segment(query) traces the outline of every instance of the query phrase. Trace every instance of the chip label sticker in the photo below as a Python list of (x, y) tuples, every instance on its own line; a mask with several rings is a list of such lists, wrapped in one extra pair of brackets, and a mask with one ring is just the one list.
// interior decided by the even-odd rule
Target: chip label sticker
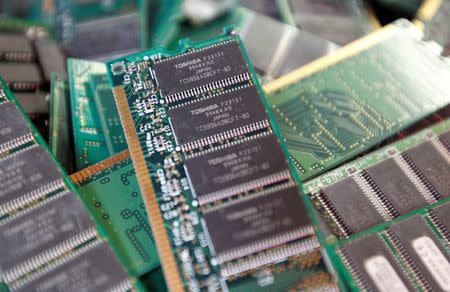
[(421, 236), (413, 241), (412, 245), (414, 249), (435, 280), (444, 291), (450, 291), (450, 264), (432, 239), (427, 236)]
[(403, 282), (392, 266), (386, 258), (380, 255), (375, 256), (371, 257), (364, 262), (364, 266), (367, 272), (377, 287), (381, 292), (388, 292), (392, 291), (401, 292), (407, 292), (408, 290)]

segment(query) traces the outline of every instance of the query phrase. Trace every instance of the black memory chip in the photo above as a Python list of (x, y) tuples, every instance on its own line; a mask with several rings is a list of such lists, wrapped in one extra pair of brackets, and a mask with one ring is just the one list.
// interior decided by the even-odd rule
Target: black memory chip
[(67, 292), (90, 291), (129, 291), (133, 289), (127, 273), (124, 269), (114, 253), (106, 242), (102, 242), (86, 250), (85, 249), (68, 260), (61, 261), (60, 264), (54, 265), (47, 269), (42, 273), (28, 281), (20, 282), (13, 287), (15, 291), (19, 292), (32, 291), (63, 291)]
[(186, 168), (195, 193), (201, 205), (222, 199), (266, 185), (275, 183), (289, 178), (289, 168), (283, 152), (282, 151), (278, 140), (275, 135), (270, 134), (260, 138), (254, 139), (228, 147), (190, 158), (185, 161)]
[(355, 233), (384, 222), (384, 219), (358, 185), (352, 177), (348, 177), (322, 189), (322, 191), (337, 212), (344, 221), (345, 224)]
[(32, 63), (2, 63), (0, 67), (0, 75), (12, 90), (16, 90), (20, 91), (25, 90), (32, 90), (36, 89), (42, 85), (43, 81), (41, 77), (40, 69), (36, 64)]
[(249, 195), (243, 198), (208, 209), (204, 212), (204, 217), (207, 228), (218, 262), (221, 263), (274, 247), (310, 235), (314, 233), (303, 202), (295, 185), (272, 190), (268, 189), (255, 195)]
[(392, 225), (391, 229), (398, 239), (399, 243), (402, 247), (397, 246), (400, 250), (404, 249), (409, 257), (413, 260), (414, 264), (420, 269), (419, 273), (425, 276), (425, 281), (432, 287), (426, 291), (446, 291), (450, 290), (450, 257), (445, 249), (440, 243), (422, 217), (418, 215), (415, 215)]
[[(444, 143), (446, 147), (450, 147), (450, 131), (448, 131), (444, 133), (439, 136), (439, 139)], [(447, 149), (450, 151), (450, 148)]]
[(354, 277), (358, 280), (357, 283), (360, 283), (360, 289), (366, 291), (400, 291), (405, 292), (414, 290), (402, 272), (402, 269), (392, 256), (392, 254), (378, 234), (373, 233), (351, 241), (342, 247), (340, 251), (341, 256)]
[(401, 215), (429, 204), (426, 200), (397, 164), (393, 158), (390, 158), (370, 167), (365, 170), (370, 177), (372, 179), (394, 207)]
[(219, 136), (230, 136), (233, 134), (225, 135), (225, 133), (240, 128), (245, 132), (252, 131), (251, 126), (258, 130), (258, 126), (254, 123), (267, 121), (268, 117), (260, 95), (255, 87), (251, 86), (243, 89), (226, 93), (182, 106), (170, 109), (169, 114), (171, 118), (173, 128), (178, 141), (181, 145), (208, 138), (208, 137)]
[(29, 39), (25, 35), (21, 34), (6, 34), (2, 33), (0, 36), (0, 60), (13, 61), (32, 61), (34, 58), (34, 54)]
[(205, 87), (213, 83), (223, 81), (230, 78), (249, 73), (249, 69), (246, 64), (240, 45), (237, 40), (232, 40), (193, 50), (171, 58), (164, 59), (155, 63), (154, 66), (155, 73), (163, 96), (168, 97), (201, 87)]
[[(9, 270), (21, 264), (25, 261), (54, 247), (60, 245), (58, 250), (62, 252), (66, 252), (76, 247), (64, 242), (71, 238), (75, 241), (74, 237), (82, 233), (95, 226), (79, 200), (74, 193), (66, 192), (60, 196), (50, 199), (48, 203), (44, 203), (30, 211), (20, 214), (12, 219), (8, 220), (0, 225), (0, 268), (4, 274), (8, 274)], [(90, 231), (95, 237), (95, 232)], [(80, 245), (83, 241), (77, 243)]]
[(419, 170), (432, 185), (437, 192), (443, 197), (450, 197), (450, 162), (449, 164), (450, 157), (444, 157), (429, 140), (409, 149), (405, 152)]
[(439, 221), (447, 231), (448, 232), (450, 233), (450, 202), (447, 202), (443, 204), (435, 207), (435, 208), (432, 209), (434, 213)]
[(27, 122), (24, 118), (21, 113), (13, 103), (9, 102), (4, 103), (0, 104), (0, 153), (11, 148), (12, 147), (11, 143), (12, 141), (27, 135), (31, 135), (31, 130)]
[(45, 194), (48, 190), (50, 184), (62, 179), (62, 175), (46, 151), (41, 146), (34, 146), (25, 150), (6, 157), (0, 160), (0, 209), (5, 204), (19, 198), (24, 195), (34, 192), (33, 196), (38, 196), (40, 193)]

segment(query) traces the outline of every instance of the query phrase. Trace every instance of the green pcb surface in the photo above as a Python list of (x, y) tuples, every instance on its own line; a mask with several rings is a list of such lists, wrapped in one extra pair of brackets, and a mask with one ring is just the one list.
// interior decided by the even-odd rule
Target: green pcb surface
[(426, 116), (450, 103), (449, 63), (435, 51), (428, 49), (421, 40), (421, 33), (410, 23), (405, 20), (401, 20), (380, 30), (321, 59), (315, 61), (285, 76), (265, 85), (264, 89), (284, 137), (292, 158), (303, 180), (308, 180), (317, 175), (337, 166), (377, 144)]
[(68, 59), (68, 75), (70, 88), (72, 117), (72, 122), (74, 133), (74, 141), (76, 169), (79, 170), (103, 160), (110, 156), (101, 124), (94, 97), (94, 93), (89, 82), (89, 74), (104, 74), (106, 70), (104, 63), (74, 59)]
[(111, 243), (131, 274), (138, 277), (143, 275), (159, 266), (159, 261), (141, 195), (131, 159), (127, 150), (70, 176), (77, 186), (80, 197), (95, 220)]
[(114, 100), (114, 96), (111, 89), (108, 78), (106, 74), (90, 74), (90, 85), (94, 93), (94, 98), (96, 105), (106, 143), (110, 154), (115, 154), (125, 150), (127, 146), (118, 111)]
[(74, 151), (71, 113), (69, 84), (66, 76), (54, 73), (51, 78), (50, 109), (50, 125), (49, 146), (53, 154), (69, 174), (74, 171), (74, 163), (75, 161), (73, 155)]
[[(398, 263), (403, 266), (408, 280), (415, 289), (422, 291), (428, 282), (433, 282), (432, 278), (418, 279), (419, 272), (411, 272), (417, 259), (406, 264), (397, 243), (392, 238), (387, 231), (397, 223), (410, 219), (418, 214), (425, 219), (436, 237), (450, 256), (450, 247), (448, 238), (445, 238), (448, 226), (448, 220), (442, 221), (437, 220), (430, 210), (445, 204), (450, 204), (450, 193), (442, 193), (436, 198), (430, 197), (427, 203), (424, 199), (420, 207), (405, 213), (401, 212), (381, 223), (360, 231), (349, 234), (343, 237), (338, 233), (337, 218), (342, 215), (342, 211), (347, 212), (352, 209), (363, 207), (342, 197), (342, 201), (347, 201), (348, 209), (340, 207), (340, 211), (336, 210), (331, 211), (329, 203), (320, 199), (319, 193), (325, 191), (328, 187), (342, 183), (350, 178), (358, 180), (358, 176), (363, 177), (370, 172), (369, 168), (397, 159), (409, 150), (427, 143), (434, 145), (436, 153), (441, 156), (440, 163), (449, 165), (441, 171), (449, 172), (450, 166), (450, 120), (447, 119), (424, 130), (344, 165), (335, 170), (321, 176), (308, 182), (304, 186), (305, 192), (310, 196), (322, 216), (321, 240), (343, 280), (342, 284), (344, 288), (351, 290), (367, 289), (364, 276), (356, 275), (357, 270), (353, 270), (340, 252), (341, 248), (359, 239), (374, 234), (381, 236), (392, 249)], [(391, 181), (386, 181), (383, 186), (375, 177), (370, 178), (380, 187), (385, 190), (380, 194), (387, 199), (379, 205), (384, 207), (393, 200), (392, 193), (386, 192), (386, 184), (391, 191), (396, 191), (396, 184), (401, 191), (405, 183), (398, 180), (399, 175), (395, 174), (391, 176)], [(416, 201), (418, 197), (414, 197), (411, 190), (405, 197), (411, 196), (407, 201)], [(432, 159), (432, 154), (424, 152), (422, 156), (426, 159)], [(360, 210), (359, 220), (364, 221), (366, 214)], [(437, 277), (448, 277), (449, 270), (442, 270), (442, 275)], [(390, 172), (393, 168), (386, 168), (385, 171)], [(333, 195), (329, 191), (326, 196)], [(428, 171), (421, 168), (419, 171)], [(423, 188), (421, 193), (426, 194)], [(446, 227), (438, 222), (443, 222)], [(410, 226), (411, 231), (415, 228)], [(325, 204), (329, 206), (324, 209)], [(330, 217), (331, 212), (335, 214)], [(405, 167), (404, 172), (408, 173)], [(369, 254), (369, 250), (365, 251)]]
[[(242, 256), (237, 260), (216, 260), (208, 232), (217, 231), (205, 226), (206, 211), (214, 209), (213, 205), (199, 201), (190, 185), (186, 167), (188, 158), (209, 153), (216, 153), (222, 149), (264, 137), (274, 137), (277, 147), (282, 146), (281, 156), (287, 155), (287, 149), (278, 138), (279, 132), (257, 80), (241, 41), (234, 30), (228, 30), (223, 36), (195, 44), (185, 41), (176, 52), (163, 49), (155, 49), (123, 57), (109, 62), (107, 68), (138, 180), (167, 284), (169, 290), (178, 291), (222, 290), (239, 291), (285, 291), (289, 289), (315, 288), (319, 289), (336, 288), (323, 260), (309, 219), (305, 217), (302, 221), (306, 224), (304, 236), (296, 238), (285, 245), (273, 246), (260, 253), (258, 249), (250, 256)], [(255, 90), (256, 97), (263, 102), (262, 116), (267, 119), (268, 124), (261, 129), (255, 127), (249, 132), (217, 132), (222, 137), (207, 139), (202, 146), (178, 143), (183, 132), (175, 131), (173, 127), (191, 122), (187, 117), (175, 121), (176, 116), (174, 110), (199, 102), (222, 102), (225, 108), (225, 94), (233, 92), (239, 94), (243, 89)], [(251, 186), (246, 192), (228, 199), (229, 203), (244, 203), (254, 195), (269, 193), (278, 188), (291, 187), (292, 201), (300, 204), (311, 204), (309, 200), (302, 200), (296, 185), (300, 184), (298, 176), (290, 176), (295, 166), (286, 164), (286, 179), (269, 184), (261, 184), (257, 191)], [(180, 76), (172, 76), (168, 71), (178, 67), (186, 68), (180, 71)], [(178, 86), (185, 88), (187, 83), (189, 89), (171, 95), (163, 90), (181, 90)], [(226, 205), (225, 199), (219, 199), (214, 203), (218, 208)], [(243, 70), (248, 77), (238, 78), (235, 70)], [(308, 205), (303, 214), (312, 213), (312, 205)], [(212, 72), (223, 75), (211, 80)], [(199, 112), (214, 106), (198, 108)], [(231, 236), (234, 230), (225, 230)], [(162, 89), (169, 84), (174, 87)], [(196, 110), (186, 112), (195, 114)], [(287, 161), (281, 158), (280, 163)]]

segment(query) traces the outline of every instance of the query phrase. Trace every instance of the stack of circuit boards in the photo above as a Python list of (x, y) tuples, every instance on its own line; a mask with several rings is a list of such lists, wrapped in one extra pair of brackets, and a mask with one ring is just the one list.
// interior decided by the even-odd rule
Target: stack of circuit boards
[(0, 4), (0, 291), (262, 291), (450, 291), (450, 0), (403, 1), (399, 0), (196, 0), (88, 1), (82, 0), (26, 1), (6, 0)]

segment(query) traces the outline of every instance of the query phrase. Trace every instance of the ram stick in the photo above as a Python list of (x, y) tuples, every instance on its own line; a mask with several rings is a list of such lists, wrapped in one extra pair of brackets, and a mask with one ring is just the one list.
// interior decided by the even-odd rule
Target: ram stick
[[(438, 51), (429, 49), (424, 45), (420, 31), (407, 21), (401, 20), (342, 48), (330, 55), (315, 61), (265, 85), (264, 89), (278, 122), (293, 160), (302, 178), (306, 180), (333, 168), (371, 148), (421, 119), (449, 104), (450, 100), (448, 79), (449, 75), (448, 64)], [(421, 62), (410, 67), (410, 58), (421, 58)], [(418, 74), (424, 77), (418, 79)], [(409, 70), (403, 69), (408, 65)]]
[[(304, 188), (310, 195), (316, 206), (326, 219), (337, 236), (344, 237), (354, 234), (379, 224), (428, 206), (445, 198), (444, 191), (448, 187), (448, 183), (443, 182), (440, 174), (435, 177), (435, 172), (441, 172), (444, 176), (450, 168), (450, 152), (436, 150), (444, 147), (439, 138), (441, 134), (450, 129), (450, 121), (448, 119), (430, 128), (371, 153), (306, 183)], [(434, 161), (435, 165), (419, 160), (420, 169), (410, 160), (411, 153), (415, 153), (421, 148), (423, 157), (430, 157), (430, 161)], [(439, 186), (437, 193), (435, 186)], [(419, 156), (413, 156), (416, 160)]]
[(125, 138), (117, 109), (112, 91), (106, 74), (91, 74), (89, 78), (98, 114), (108, 150), (111, 155), (115, 154), (127, 149)]
[[(301, 285), (309, 275), (315, 279), (320, 272), (326, 273), (319, 252), (319, 246), (307, 210), (308, 201), (303, 200), (298, 189), (298, 180), (292, 176), (286, 159), (284, 146), (277, 136), (279, 132), (273, 119), (241, 41), (234, 30), (229, 30), (223, 36), (197, 44), (185, 42), (184, 48), (176, 52), (159, 49), (151, 50), (113, 60), (107, 63), (110, 79), (153, 234), (169, 290), (234, 289), (255, 289), (258, 284), (246, 272), (260, 271), (261, 267), (284, 267), (281, 271), (272, 273), (277, 280), (284, 274), (289, 280), (275, 282), (263, 288), (270, 289), (276, 285), (282, 290)], [(260, 163), (259, 158), (271, 155), (280, 157), (283, 161)], [(196, 165), (207, 166), (210, 171), (200, 175), (194, 172)], [(316, 282), (318, 287), (327, 287), (335, 285), (326, 278)], [(227, 199), (211, 195), (220, 190), (229, 190)], [(274, 169), (259, 174), (262, 165), (274, 165)], [(231, 171), (243, 171), (244, 179), (234, 177)], [(209, 186), (201, 183), (214, 178), (216, 183)], [(259, 148), (257, 141), (271, 146)], [(209, 199), (199, 201), (206, 196), (215, 201), (213, 206)], [(300, 264), (289, 269), (289, 262)], [(274, 215), (283, 212), (283, 220)], [(297, 276), (287, 276), (286, 272)], [(224, 235), (229, 242), (223, 241)]]
[(72, 124), (74, 132), (75, 163), (77, 171), (78, 170), (105, 159), (109, 157), (109, 153), (100, 121), (94, 97), (93, 91), (89, 83), (89, 78), (88, 74), (104, 73), (106, 69), (103, 63), (84, 60), (68, 59), (68, 77), (70, 89), (70, 100), (72, 115)]
[[(80, 200), (74, 186), (51, 154), (44, 141), (22, 109), (4, 81), (0, 79), (0, 116), (8, 118), (0, 125), (2, 148), (0, 159), (0, 177), (2, 188), (0, 195), (0, 236), (2, 243), (0, 247), (0, 270), (2, 271), (1, 284), (2, 289), (27, 291), (31, 290), (62, 289), (66, 291), (78, 291), (96, 287), (100, 289), (112, 287), (120, 291), (129, 291), (133, 281), (108, 245), (101, 237), (93, 221)], [(96, 280), (87, 280), (86, 276), (96, 274)], [(78, 279), (69, 284), (75, 278), (67, 276), (77, 274)], [(88, 256), (81, 255), (89, 248)]]
[(72, 122), (70, 102), (70, 97), (69, 84), (66, 77), (61, 74), (54, 73), (51, 78), (50, 109), (50, 126), (49, 145), (52, 153), (58, 160), (68, 173), (72, 173), (74, 169), (74, 148)]

